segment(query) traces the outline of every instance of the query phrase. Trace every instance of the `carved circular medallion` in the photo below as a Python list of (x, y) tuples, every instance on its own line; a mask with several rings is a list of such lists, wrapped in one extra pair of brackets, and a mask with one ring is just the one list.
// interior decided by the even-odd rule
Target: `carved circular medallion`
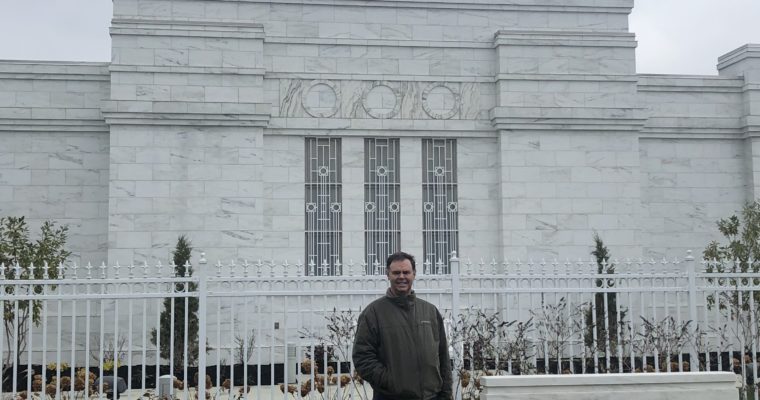
[(365, 110), (371, 117), (379, 119), (385, 119), (392, 118), (399, 113), (401, 104), (401, 94), (389, 86), (387, 82), (374, 82), (364, 93), (362, 99), (363, 106)]
[(460, 107), (460, 96), (452, 89), (443, 82), (433, 82), (424, 89), (422, 96), (422, 103), (424, 111), (433, 119), (449, 119), (456, 115)]
[(302, 104), (306, 112), (310, 115), (317, 118), (329, 118), (336, 114), (339, 108), (340, 91), (338, 86), (333, 82), (325, 80), (313, 80), (310, 84), (302, 93)]

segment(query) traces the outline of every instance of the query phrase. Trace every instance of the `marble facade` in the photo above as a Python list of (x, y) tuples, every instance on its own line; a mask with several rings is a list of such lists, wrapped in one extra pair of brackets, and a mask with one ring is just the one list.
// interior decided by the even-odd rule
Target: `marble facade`
[(617, 257), (682, 257), (687, 249), (698, 251), (719, 235), (714, 223), (756, 197), (760, 181), (760, 46), (746, 45), (720, 58), (716, 76), (644, 75), (635, 73), (635, 36), (627, 26), (633, 0), (406, 1), (114, 0), (111, 63), (0, 61), (0, 215), (25, 215), (34, 223), (50, 218), (71, 225), (71, 245), (78, 262), (166, 260), (178, 234), (185, 234), (212, 259), (304, 259), (304, 137), (341, 137), (343, 258), (364, 259), (364, 137), (400, 138), (401, 240), (407, 250), (418, 255), (422, 248), (421, 142), (426, 138), (457, 138), (459, 253), (472, 258), (587, 257), (596, 230)]

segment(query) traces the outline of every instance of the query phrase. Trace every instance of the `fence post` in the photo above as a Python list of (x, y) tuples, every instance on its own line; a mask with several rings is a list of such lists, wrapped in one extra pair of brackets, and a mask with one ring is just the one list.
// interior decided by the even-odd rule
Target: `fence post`
[[(452, 251), (450, 262), (451, 283), (452, 293), (451, 313), (452, 315), (452, 325), (457, 320), (457, 316), (459, 312), (461, 284), (460, 267), (460, 263), (456, 251)], [(458, 380), (458, 372), (452, 369), (452, 377), (453, 393), (455, 393), (455, 400), (461, 400), (461, 392), (456, 390), (456, 384)], [(460, 351), (459, 349), (455, 348), (454, 351)]]
[(450, 262), (450, 270), (452, 282), (451, 281), (452, 295), (452, 302), (451, 306), (452, 314), (452, 318), (455, 318), (459, 311), (460, 297), (461, 287), (460, 264), (460, 260), (458, 259), (456, 251), (452, 251)]
[[(688, 280), (688, 294), (690, 326), (689, 330), (693, 339), (696, 332), (696, 325), (698, 320), (697, 307), (697, 292), (696, 269), (695, 259), (692, 255), (691, 250), (688, 250), (685, 260)], [(692, 372), (699, 371), (699, 356), (696, 347), (696, 340), (692, 344), (690, 354), (690, 368)]]
[[(198, 311), (199, 316), (198, 347), (198, 366), (197, 399), (204, 400), (207, 388), (205, 387), (206, 381), (206, 351), (207, 333), (206, 329), (207, 317), (207, 281), (208, 273), (206, 267), (207, 261), (205, 257), (205, 252), (202, 252), (199, 259), (198, 278), (198, 302), (199, 306)], [(185, 376), (186, 387), (189, 389), (190, 380)]]

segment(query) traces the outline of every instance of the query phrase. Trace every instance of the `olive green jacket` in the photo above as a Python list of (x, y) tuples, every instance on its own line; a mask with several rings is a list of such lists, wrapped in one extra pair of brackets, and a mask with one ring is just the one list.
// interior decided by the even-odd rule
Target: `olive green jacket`
[(411, 400), (452, 399), (452, 376), (446, 336), (442, 317), (436, 307), (426, 301), (416, 298), (414, 292), (407, 296), (394, 296), (389, 289), (385, 296), (372, 302), (359, 316), (352, 357), (357, 371), (383, 398)]

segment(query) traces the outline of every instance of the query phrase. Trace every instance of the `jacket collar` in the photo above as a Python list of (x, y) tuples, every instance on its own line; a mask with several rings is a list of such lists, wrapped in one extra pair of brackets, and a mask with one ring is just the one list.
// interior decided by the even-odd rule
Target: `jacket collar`
[(415, 301), (416, 297), (414, 290), (413, 290), (407, 295), (397, 295), (392, 292), (389, 287), (386, 291), (386, 297), (393, 303), (398, 306), (405, 307), (405, 308)]

